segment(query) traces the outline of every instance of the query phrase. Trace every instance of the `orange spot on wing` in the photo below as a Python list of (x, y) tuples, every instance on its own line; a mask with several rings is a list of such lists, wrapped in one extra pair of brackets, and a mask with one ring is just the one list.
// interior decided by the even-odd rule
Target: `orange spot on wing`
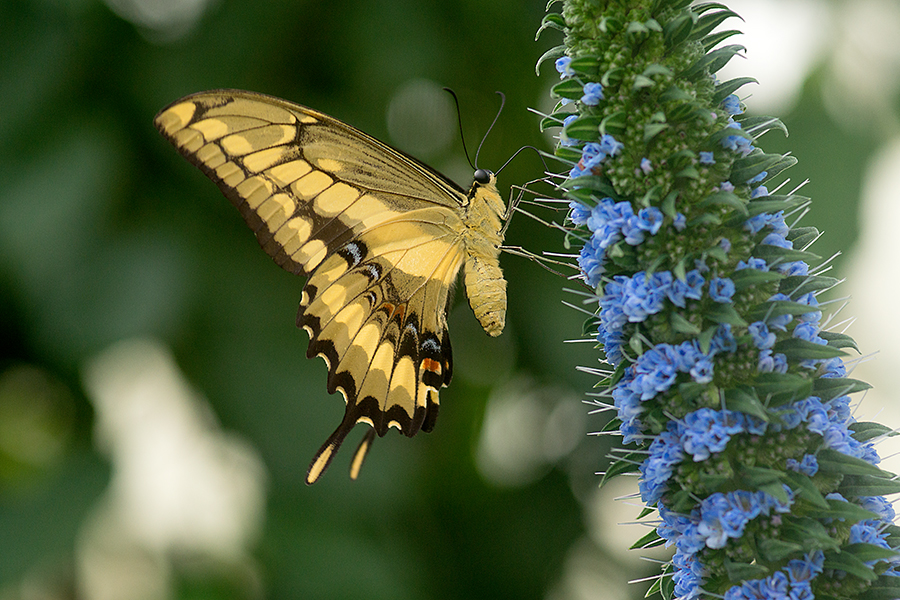
[(421, 365), (424, 370), (432, 372), (438, 375), (440, 375), (442, 371), (442, 366), (440, 362), (430, 358), (426, 358), (422, 360)]

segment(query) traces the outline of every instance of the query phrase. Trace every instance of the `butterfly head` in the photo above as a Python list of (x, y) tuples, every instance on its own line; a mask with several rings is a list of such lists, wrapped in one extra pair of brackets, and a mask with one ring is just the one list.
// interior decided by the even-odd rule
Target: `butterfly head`
[(474, 174), (473, 179), (476, 183), (483, 185), (490, 183), (492, 179), (496, 179), (494, 173), (488, 170), (482, 169), (477, 169)]
[(486, 193), (492, 195), (498, 195), (496, 185), (497, 179), (495, 173), (489, 170), (479, 168), (474, 172), (472, 184), (467, 194), (469, 201)]

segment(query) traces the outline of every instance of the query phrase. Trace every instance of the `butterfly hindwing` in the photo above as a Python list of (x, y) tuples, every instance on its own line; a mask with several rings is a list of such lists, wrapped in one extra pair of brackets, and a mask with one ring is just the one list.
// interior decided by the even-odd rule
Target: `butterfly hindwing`
[[(436, 171), (350, 126), (317, 111), (268, 96), (243, 91), (223, 90), (188, 95), (157, 114), (156, 125), (184, 156), (212, 179), (242, 214), (264, 250), (284, 269), (307, 276), (296, 323), (311, 335), (307, 356), (323, 356), (328, 366), (328, 392), (340, 391), (347, 403), (344, 419), (315, 456), (306, 479), (310, 484), (320, 476), (349, 431), (360, 421), (371, 425), (351, 463), (354, 478), (376, 433), (381, 437), (393, 426), (410, 437), (420, 430), (431, 431), (437, 414), (439, 389), (450, 382), (452, 363), (446, 313), (450, 290), (461, 266), (465, 263), (470, 304), (487, 306), (480, 296), (505, 312), (505, 285), (497, 263), (500, 241), (499, 220), (503, 207), (491, 176), (490, 183), (475, 184), (468, 195)], [(491, 264), (491, 282), (471, 268), (473, 248)], [(492, 336), (504, 327), (493, 307), (488, 318), (478, 317)], [(475, 223), (467, 222), (472, 198), (477, 200)]]

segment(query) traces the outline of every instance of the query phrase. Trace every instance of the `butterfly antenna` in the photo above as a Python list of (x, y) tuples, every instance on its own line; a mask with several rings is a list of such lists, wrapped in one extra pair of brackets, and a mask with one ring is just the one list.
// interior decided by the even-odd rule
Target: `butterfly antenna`
[[(535, 151), (543, 164), (545, 172), (549, 171), (549, 168), (540, 150), (533, 146), (529, 145), (525, 145), (518, 149), (495, 173), (498, 174), (519, 154), (526, 149), (530, 149)], [(477, 162), (477, 155), (476, 160)]]
[(475, 161), (475, 168), (477, 168), (478, 160), (479, 155), (481, 150), (484, 143), (494, 126), (497, 122), (505, 104), (505, 96), (502, 92), (498, 91), (496, 93), (500, 96), (501, 100), (500, 106), (490, 126), (487, 130), (480, 143), (476, 152)]
[[(455, 92), (450, 87), (444, 87), (443, 90), (449, 93), (452, 97), (456, 106), (460, 136), (467, 162), (474, 171), (476, 168), (471, 159), (468, 153), (467, 147), (464, 138), (459, 101)], [(477, 161), (477, 154), (476, 156), (476, 163)]]

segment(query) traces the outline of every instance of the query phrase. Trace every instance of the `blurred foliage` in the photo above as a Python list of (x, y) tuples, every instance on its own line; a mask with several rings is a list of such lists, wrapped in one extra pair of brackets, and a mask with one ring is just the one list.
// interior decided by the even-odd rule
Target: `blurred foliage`
[[(2, 419), (26, 424), (60, 450), (16, 457), (7, 451), (8, 427), (0, 429), (0, 597), (20, 597), (22, 581), (42, 581), (58, 597), (75, 597), (78, 529), (107, 484), (110, 468), (92, 446), (92, 409), (80, 380), (87, 361), (117, 340), (149, 335), (168, 343), (187, 377), (208, 399), (224, 428), (242, 436), (258, 449), (269, 473), (266, 524), (250, 560), (260, 582), (248, 586), (245, 575), (177, 566), (172, 585), (181, 598), (271, 597), (276, 598), (542, 598), (561, 579), (568, 550), (585, 535), (584, 506), (605, 466), (606, 439), (587, 438), (551, 469), (518, 486), (501, 486), (478, 473), (473, 456), (490, 390), (520, 374), (582, 394), (595, 380), (573, 368), (596, 363), (590, 344), (562, 344), (580, 335), (582, 316), (563, 306), (565, 281), (516, 256), (503, 256), (510, 296), (507, 332), (496, 341), (483, 335), (458, 291), (450, 318), (457, 367), (453, 384), (441, 394), (443, 409), (435, 432), (408, 440), (393, 434), (377, 441), (358, 482), (347, 479), (348, 449), (318, 485), (302, 485), (308, 460), (339, 421), (344, 405), (324, 392), (324, 365), (305, 359), (306, 335), (292, 325), (303, 282), (272, 265), (236, 212), (208, 180), (176, 154), (151, 125), (158, 109), (189, 92), (231, 86), (267, 93), (315, 107), (389, 142), (386, 107), (405, 83), (422, 78), (456, 90), (471, 154), (499, 108), (496, 89), (506, 93), (506, 107), (485, 143), (478, 165), (497, 169), (523, 144), (549, 148), (527, 107), (545, 108), (555, 73), (535, 78), (534, 62), (554, 42), (552, 31), (533, 42), (545, 2), (404, 0), (363, 0), (189, 3), (115, 0), (7, 0), (0, 5), (0, 183), (0, 373), (0, 398)], [(841, 147), (811, 87), (798, 113), (784, 119), (794, 135), (784, 144), (801, 158), (800, 170), (814, 178), (807, 191), (816, 199), (813, 220), (829, 233), (819, 252), (846, 247), (852, 235), (861, 169), (875, 142), (851, 138)], [(558, 234), (519, 214), (513, 222), (506, 241), (534, 250), (561, 250)], [(472, 175), (458, 141), (425, 159), (467, 187)], [(540, 177), (544, 167), (533, 153), (524, 152), (500, 174), (501, 190)], [(153, 24), (147, 15), (173, 5), (188, 11), (181, 24)], [(589, 417), (586, 428), (599, 431), (603, 417)]]

